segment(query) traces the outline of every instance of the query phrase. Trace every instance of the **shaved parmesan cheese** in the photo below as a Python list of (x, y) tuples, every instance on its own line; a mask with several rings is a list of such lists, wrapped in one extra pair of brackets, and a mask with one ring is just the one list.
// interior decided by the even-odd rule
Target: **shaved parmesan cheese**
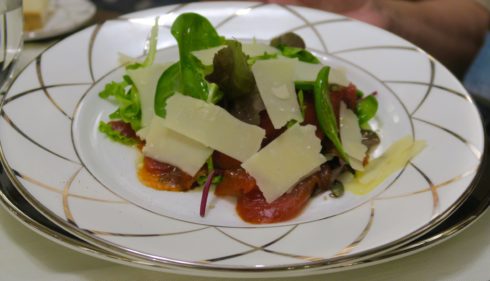
[[(361, 130), (359, 126), (358, 119), (356, 115), (352, 110), (348, 109), (344, 102), (340, 102), (340, 119), (339, 117), (340, 124), (340, 137), (343, 148), (347, 155), (361, 162), (362, 162), (365, 156), (367, 151), (367, 147), (362, 143), (362, 137)], [(357, 170), (354, 166), (350, 165)]]
[(406, 136), (391, 145), (384, 154), (380, 157), (371, 161), (367, 166), (363, 172), (357, 172), (355, 177), (350, 179), (346, 178), (345, 183), (343, 180), (344, 187), (351, 192), (358, 195), (364, 195), (371, 191), (383, 182), (390, 176), (397, 171), (403, 168), (411, 159), (417, 155), (426, 147), (426, 141), (414, 141), (410, 136)]
[(309, 175), (317, 169), (326, 159), (321, 153), (321, 140), (315, 136), (315, 127), (311, 125), (303, 126), (296, 124), (290, 128), (276, 139), (246, 161), (241, 165), (250, 175), (254, 177), (267, 202), (272, 202), (286, 192), (304, 177)]
[(142, 113), (141, 120), (142, 127), (148, 127), (154, 115), (154, 100), (157, 86), (159, 79), (161, 75), (170, 65), (169, 63), (165, 64), (153, 64), (146, 67), (135, 69), (128, 69), (127, 73), (135, 85), (138, 90), (140, 96), (141, 112)]
[(364, 171), (365, 169), (365, 168), (362, 161), (356, 159), (352, 157), (348, 156), (349, 163), (350, 167), (356, 171)]
[(195, 51), (192, 52), (192, 54), (200, 60), (203, 65), (212, 65), (213, 63), (214, 57), (218, 51), (219, 51), (227, 46), (226, 45), (223, 45), (219, 46), (207, 49)]
[(350, 82), (347, 77), (345, 68), (331, 68), (329, 75), (329, 83), (332, 84), (336, 84), (338, 85), (347, 87), (350, 83)]
[(242, 52), (251, 57), (260, 56), (266, 54), (264, 53), (271, 54), (275, 54), (279, 52), (279, 50), (269, 45), (261, 43), (253, 42), (255, 43), (242, 43)]
[(272, 89), (271, 90), (273, 95), (280, 99), (282, 99), (286, 100), (290, 98), (291, 98), (292, 94), (289, 90), (287, 86), (287, 85), (284, 84)]
[(295, 66), (294, 67), (294, 81), (315, 81), (319, 72), (324, 66), (325, 65), (319, 64), (313, 64), (300, 61), (296, 59), (288, 59), (294, 61)]
[(261, 143), (265, 135), (265, 131), (261, 128), (257, 126), (245, 123), (234, 117), (223, 108), (207, 102), (179, 94), (175, 94), (167, 100), (165, 124), (169, 128), (214, 149), (243, 162), (260, 149)]
[(147, 135), (149, 131), (150, 126), (148, 126), (143, 128), (142, 128), (136, 132), (136, 134), (141, 140), (145, 140)]
[(123, 53), (118, 53), (118, 62), (122, 65), (130, 64), (138, 62), (138, 59)]
[[(266, 44), (258, 43), (242, 43), (242, 49), (243, 53), (251, 57), (263, 55), (266, 53), (269, 54), (274, 54), (280, 52), (275, 48)], [(223, 46), (219, 46), (203, 50), (193, 51), (192, 54), (196, 57), (205, 65), (212, 65), (214, 57), (220, 50), (226, 47), (226, 45), (221, 45)]]
[(213, 150), (200, 143), (193, 140), (166, 127), (165, 120), (158, 116), (154, 116), (149, 127), (146, 137), (146, 144), (143, 149), (143, 153), (144, 155), (154, 159), (177, 167), (193, 177), (200, 169), (213, 152)]
[[(316, 81), (319, 71), (326, 65), (318, 64), (314, 64), (300, 61), (297, 59), (293, 59), (281, 56), (278, 60), (287, 60), (291, 61), (295, 64), (294, 67), (293, 81)], [(346, 75), (346, 70), (343, 68), (335, 68), (331, 67), (329, 74), (329, 84), (337, 84), (341, 86), (348, 86), (350, 83)]]
[(295, 63), (291, 60), (258, 60), (252, 67), (252, 71), (254, 75), (260, 95), (265, 106), (274, 128), (278, 129), (282, 127), (288, 122), (293, 119), (302, 122), (303, 118), (299, 106), (294, 86), (294, 81), (293, 76)]

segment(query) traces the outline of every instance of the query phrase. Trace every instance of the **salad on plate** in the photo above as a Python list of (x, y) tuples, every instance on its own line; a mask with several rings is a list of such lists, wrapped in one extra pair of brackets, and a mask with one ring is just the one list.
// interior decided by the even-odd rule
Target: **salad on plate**
[(98, 123), (99, 131), (118, 143), (135, 147), (141, 151), (141, 160), (136, 169), (140, 182), (147, 187), (169, 192), (183, 192), (202, 189), (200, 215), (205, 216), (208, 193), (213, 191), (216, 196), (236, 198), (236, 212), (246, 222), (255, 224), (283, 222), (298, 216), (312, 197), (322, 194), (339, 197), (348, 192), (360, 195), (368, 193), (403, 166), (425, 146), (424, 141), (414, 141), (409, 135), (392, 144), (381, 156), (371, 159), (376, 146), (382, 141), (370, 124), (378, 109), (377, 92), (365, 94), (347, 78), (346, 70), (323, 65), (320, 59), (307, 50), (301, 37), (293, 33), (282, 34), (266, 44), (255, 40), (244, 42), (220, 36), (207, 19), (195, 13), (185, 13), (177, 17), (170, 29), (178, 44), (179, 58), (170, 62), (157, 62), (154, 57), (157, 51), (158, 17), (152, 29), (146, 59), (140, 60), (125, 57), (125, 74), (121, 80), (108, 83), (98, 96), (115, 104), (118, 109), (108, 116), (108, 121)]

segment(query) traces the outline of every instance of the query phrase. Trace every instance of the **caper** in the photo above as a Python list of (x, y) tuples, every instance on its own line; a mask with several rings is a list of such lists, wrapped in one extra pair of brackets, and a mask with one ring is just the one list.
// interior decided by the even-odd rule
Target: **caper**
[(333, 183), (331, 187), (331, 192), (330, 196), (336, 198), (341, 197), (344, 193), (345, 192), (343, 184), (340, 182), (337, 181)]

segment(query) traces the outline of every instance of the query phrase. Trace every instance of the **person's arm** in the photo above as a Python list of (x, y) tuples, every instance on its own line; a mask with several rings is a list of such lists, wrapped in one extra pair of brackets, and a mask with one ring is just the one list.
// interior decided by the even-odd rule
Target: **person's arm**
[(346, 0), (325, 0), (321, 1), (307, 0), (272, 0), (268, 2), (291, 4), (299, 4), (340, 13), (378, 26), (388, 30), (416, 44), (443, 63), (458, 76), (462, 75), (471, 62), (481, 46), (488, 28), (490, 19), (489, 11), (475, 1), (463, 0)]
[(386, 16), (388, 17), (386, 29), (395, 33), (418, 45), (443, 63), (458, 76), (462, 76), (474, 58), (482, 44), (489, 25), (489, 12), (474, 1), (448, 0), (430, 0), (414, 2), (384, 0), (382, 5)]

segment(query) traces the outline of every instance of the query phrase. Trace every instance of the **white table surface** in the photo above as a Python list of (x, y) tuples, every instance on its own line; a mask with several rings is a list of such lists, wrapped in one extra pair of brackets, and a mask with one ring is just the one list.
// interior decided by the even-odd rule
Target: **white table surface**
[[(142, 280), (146, 281), (161, 280), (183, 281), (188, 280), (230, 280), (217, 278), (204, 278), (161, 273), (129, 267), (91, 257), (66, 248), (51, 241), (30, 230), (7, 213), (4, 209), (0, 208), (0, 280), (47, 280), (51, 281), (64, 280)], [(430, 280), (457, 280), (486, 281), (490, 280), (490, 211), (485, 214), (471, 226), (460, 234), (443, 243), (421, 252), (404, 258), (382, 264), (325, 275), (286, 279), (289, 280), (313, 281), (320, 280), (340, 280), (344, 281), (353, 280), (415, 280), (419, 281)], [(31, 44), (26, 45), (19, 61), (18, 68), (26, 64), (51, 43)], [(277, 278), (268, 280), (285, 280)]]

